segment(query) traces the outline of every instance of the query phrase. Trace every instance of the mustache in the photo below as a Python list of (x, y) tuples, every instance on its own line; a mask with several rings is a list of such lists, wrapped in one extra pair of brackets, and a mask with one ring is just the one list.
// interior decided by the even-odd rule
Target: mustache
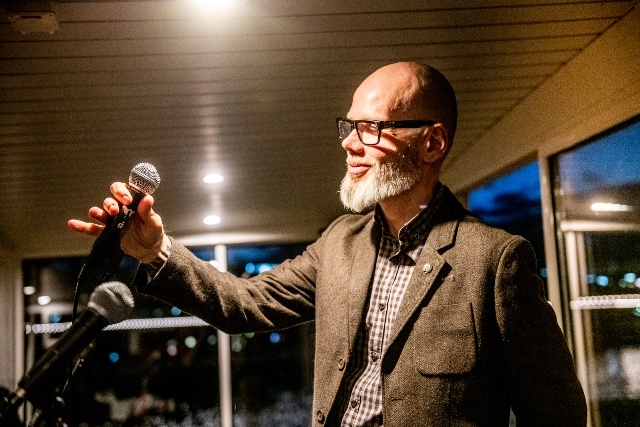
[(357, 165), (362, 165), (373, 166), (377, 164), (377, 162), (370, 160), (366, 159), (363, 157), (347, 156), (346, 163), (348, 165), (354, 166)]

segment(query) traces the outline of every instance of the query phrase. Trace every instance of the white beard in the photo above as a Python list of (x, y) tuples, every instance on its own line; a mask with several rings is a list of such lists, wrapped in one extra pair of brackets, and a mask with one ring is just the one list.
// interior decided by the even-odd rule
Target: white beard
[(409, 142), (403, 149), (385, 161), (373, 163), (369, 171), (369, 175), (364, 182), (357, 182), (352, 174), (347, 172), (342, 181), (340, 189), (340, 198), (345, 207), (355, 212), (360, 212), (387, 198), (398, 195), (414, 186), (419, 179), (420, 172), (419, 168), (420, 160), (418, 150)]

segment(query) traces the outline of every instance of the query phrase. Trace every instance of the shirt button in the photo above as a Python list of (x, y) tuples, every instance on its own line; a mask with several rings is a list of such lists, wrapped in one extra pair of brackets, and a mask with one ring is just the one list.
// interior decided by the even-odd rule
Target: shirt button
[(317, 418), (318, 423), (323, 424), (325, 421), (325, 417), (324, 413), (320, 410), (318, 410), (316, 416), (316, 420)]
[(371, 360), (374, 362), (376, 362), (378, 359), (378, 353), (374, 352), (372, 352), (371, 356)]
[(338, 362), (338, 368), (341, 372), (345, 367), (346, 363), (345, 363), (344, 359), (340, 359)]
[(430, 263), (426, 263), (422, 268), (422, 270), (425, 274), (429, 274), (433, 269), (433, 267)]
[(358, 405), (359, 403), (357, 399), (352, 399), (350, 402), (350, 406), (355, 409)]
[(384, 311), (386, 307), (387, 306), (383, 303), (380, 303), (378, 307), (380, 311)]

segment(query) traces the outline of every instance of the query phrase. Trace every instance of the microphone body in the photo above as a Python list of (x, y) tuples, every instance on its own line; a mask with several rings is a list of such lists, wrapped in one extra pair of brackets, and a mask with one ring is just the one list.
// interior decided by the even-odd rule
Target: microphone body
[(19, 388), (24, 389), (26, 396), (36, 391), (37, 386), (50, 382), (51, 377), (61, 372), (66, 375), (64, 367), (69, 362), (97, 336), (102, 329), (108, 325), (108, 320), (94, 309), (90, 307), (85, 310), (65, 333), (56, 341), (22, 378), (18, 384)]
[(120, 205), (120, 209), (117, 215), (109, 217), (104, 228), (95, 241), (78, 277), (78, 289), (83, 288), (85, 284), (90, 283), (96, 285), (112, 279), (125, 253), (120, 249), (120, 235), (122, 230), (133, 216), (142, 198), (146, 195), (152, 194), (157, 188), (160, 182), (160, 178), (154, 166), (147, 163), (140, 163), (133, 168), (130, 174), (128, 187), (133, 198), (132, 202), (128, 205)]
[(98, 286), (92, 294), (87, 308), (68, 330), (63, 333), (60, 337), (19, 381), (17, 390), (0, 401), (0, 423), (11, 411), (15, 411), (24, 400), (38, 400), (46, 398), (46, 394), (54, 390), (59, 378), (63, 378), (67, 373), (66, 367), (83, 349), (89, 345), (105, 326), (125, 320), (133, 308), (133, 295), (127, 286), (120, 282), (109, 282)]

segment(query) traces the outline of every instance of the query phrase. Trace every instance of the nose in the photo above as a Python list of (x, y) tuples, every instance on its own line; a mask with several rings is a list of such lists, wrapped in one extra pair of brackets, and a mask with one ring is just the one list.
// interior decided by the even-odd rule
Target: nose
[(354, 128), (347, 137), (343, 139), (341, 143), (344, 150), (348, 153), (360, 153), (364, 151), (364, 146), (360, 140), (355, 129)]

